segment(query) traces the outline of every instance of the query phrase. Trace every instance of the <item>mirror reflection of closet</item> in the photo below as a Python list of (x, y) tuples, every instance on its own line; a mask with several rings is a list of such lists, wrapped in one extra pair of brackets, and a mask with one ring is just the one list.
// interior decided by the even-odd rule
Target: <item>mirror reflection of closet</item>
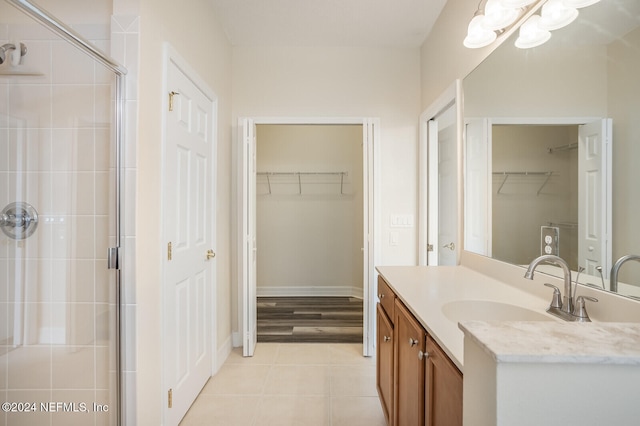
[(578, 182), (577, 126), (521, 125), (492, 125), (492, 223), (493, 256), (498, 259), (517, 264), (527, 264), (541, 254), (541, 227), (550, 227), (556, 230), (553, 253), (566, 259), (573, 270), (577, 270), (578, 258), (578, 238), (577, 231), (578, 213), (577, 186)]

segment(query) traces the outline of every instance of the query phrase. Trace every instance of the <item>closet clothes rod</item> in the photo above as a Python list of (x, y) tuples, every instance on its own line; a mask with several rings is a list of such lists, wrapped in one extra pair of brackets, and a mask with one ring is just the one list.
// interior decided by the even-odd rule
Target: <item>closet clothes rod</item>
[(503, 175), (504, 179), (497, 192), (500, 193), (503, 187), (510, 176), (546, 176), (545, 180), (538, 190), (536, 195), (539, 195), (544, 187), (548, 182), (553, 174), (553, 172), (532, 172), (528, 171), (516, 172), (509, 172), (503, 171), (505, 172), (493, 172), (492, 175)]
[(298, 185), (299, 191), (299, 195), (303, 194), (302, 193), (301, 175), (309, 176), (313, 175), (334, 176), (340, 176), (340, 194), (344, 195), (343, 189), (344, 181), (344, 177), (348, 176), (348, 172), (257, 172), (256, 174), (259, 176), (266, 176), (267, 180), (268, 188), (270, 196), (272, 192), (271, 187), (270, 176), (297, 176)]
[(556, 152), (566, 151), (574, 149), (578, 149), (579, 146), (577, 142), (573, 143), (572, 143), (554, 147), (548, 147), (547, 150), (549, 154)]

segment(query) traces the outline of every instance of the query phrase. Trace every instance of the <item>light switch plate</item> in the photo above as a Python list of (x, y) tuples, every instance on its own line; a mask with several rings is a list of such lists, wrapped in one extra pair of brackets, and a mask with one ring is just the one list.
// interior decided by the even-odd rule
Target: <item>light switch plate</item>
[(390, 227), (401, 227), (405, 228), (414, 226), (414, 218), (412, 214), (394, 214), (390, 216)]

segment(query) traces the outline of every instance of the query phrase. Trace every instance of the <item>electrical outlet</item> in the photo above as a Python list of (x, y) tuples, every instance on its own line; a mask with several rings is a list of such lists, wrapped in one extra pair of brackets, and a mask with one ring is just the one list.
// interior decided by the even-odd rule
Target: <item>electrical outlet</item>
[(559, 228), (550, 226), (541, 226), (541, 255), (547, 255), (549, 254), (559, 256)]

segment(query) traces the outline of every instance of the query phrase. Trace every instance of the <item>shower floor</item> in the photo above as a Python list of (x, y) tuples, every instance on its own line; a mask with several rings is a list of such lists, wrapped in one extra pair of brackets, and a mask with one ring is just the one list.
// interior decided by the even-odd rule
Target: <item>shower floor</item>
[(314, 342), (337, 343), (362, 343), (363, 329), (363, 306), (362, 299), (350, 297), (258, 297), (257, 302), (257, 336), (258, 342)]

